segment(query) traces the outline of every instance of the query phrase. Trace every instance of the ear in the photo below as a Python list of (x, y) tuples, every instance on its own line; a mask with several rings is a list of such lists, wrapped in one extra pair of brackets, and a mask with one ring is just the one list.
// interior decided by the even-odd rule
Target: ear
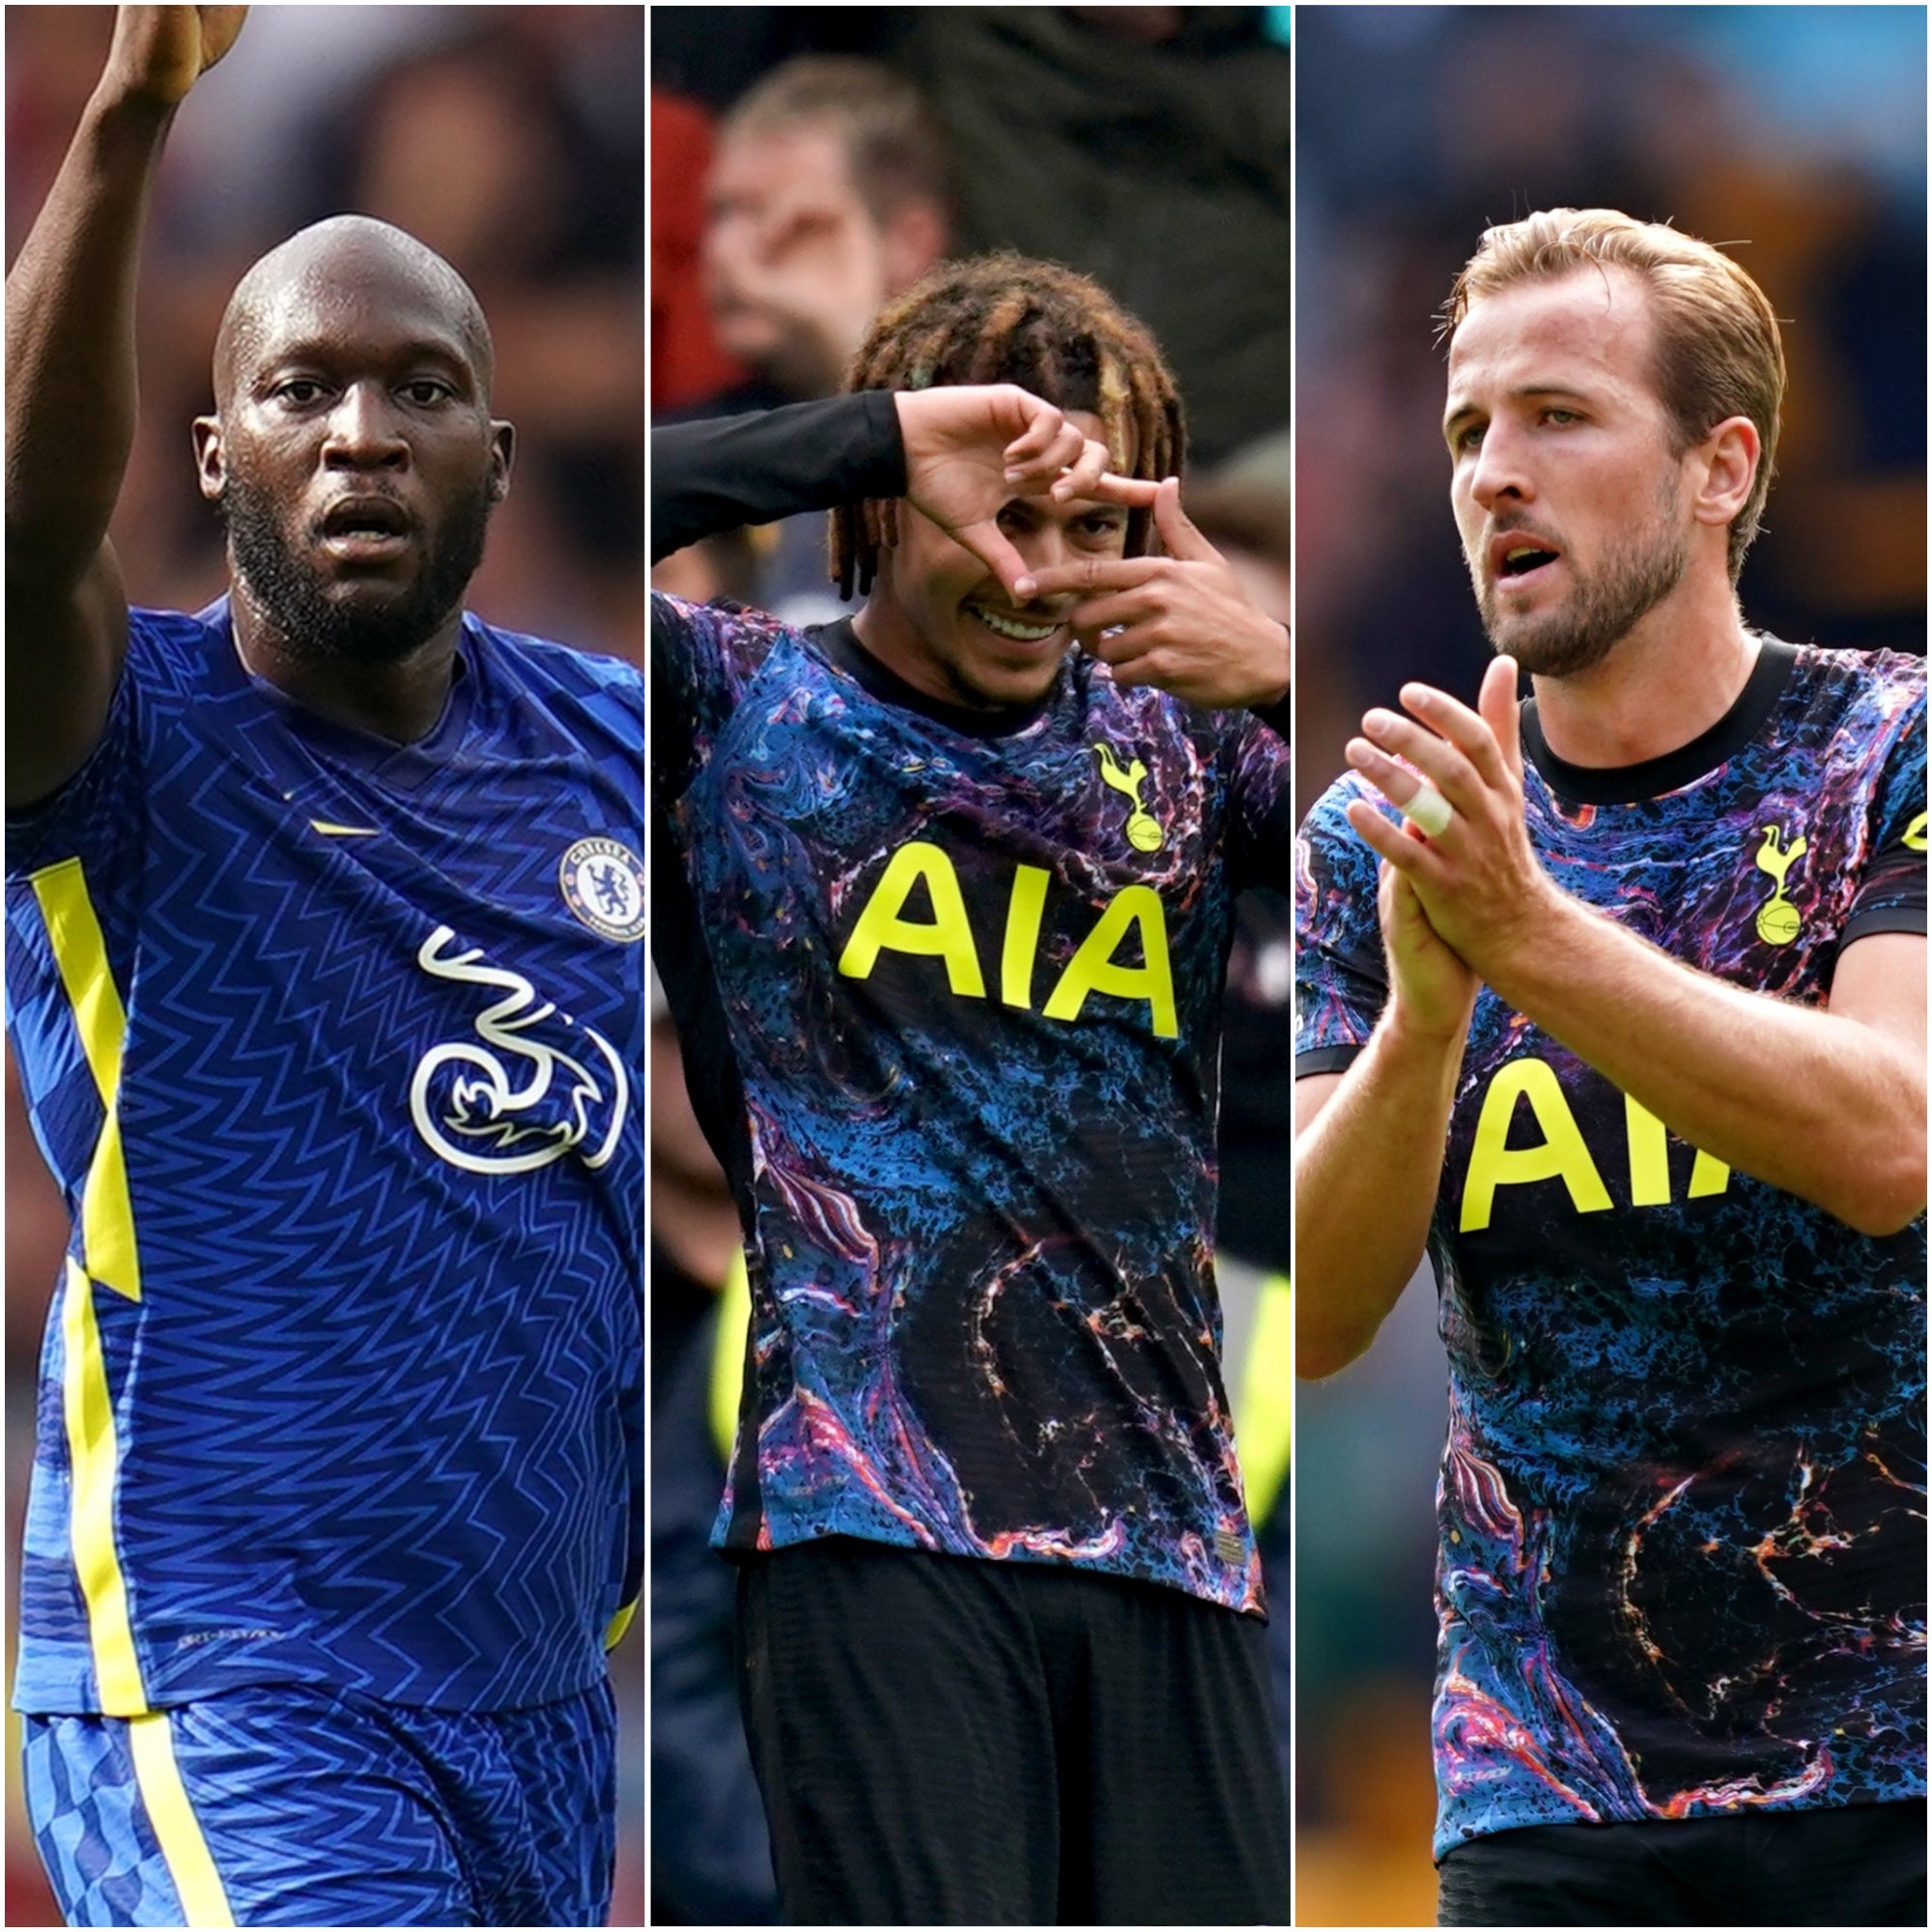
[(217, 415), (196, 417), (191, 425), (199, 487), (204, 498), (212, 502), (220, 500), (225, 483), (225, 463), (220, 419)]
[(516, 438), (514, 427), (509, 421), (493, 419), (491, 425), (490, 497), (493, 504), (501, 502), (508, 496)]
[(1763, 449), (1756, 426), (1746, 416), (1734, 416), (1719, 423), (1691, 452), (1694, 494), (1691, 512), (1699, 524), (1726, 528), (1742, 512), (1754, 485)]
[(944, 254), (948, 240), (947, 222), (938, 205), (930, 200), (913, 197), (896, 208), (880, 228), (880, 252), (887, 296), (895, 296), (911, 287)]

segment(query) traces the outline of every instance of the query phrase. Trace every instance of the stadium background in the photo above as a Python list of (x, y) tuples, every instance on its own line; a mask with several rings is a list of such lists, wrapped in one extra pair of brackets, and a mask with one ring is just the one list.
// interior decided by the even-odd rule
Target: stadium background
[[(1417, 675), (1470, 697), (1488, 658), (1449, 511), (1440, 421), (1444, 376), (1431, 319), (1485, 225), (1550, 205), (1610, 205), (1726, 243), (1765, 288), (1782, 323), (1791, 379), (1776, 484), (1740, 588), (1747, 617), (1790, 639), (1923, 651), (1925, 623), (1926, 227), (1925, 14), (1918, 8), (1321, 9), (1297, 12), (1297, 479), (1296, 784), (1304, 810), (1342, 769), (1342, 745), (1368, 703), (1392, 703), (1402, 679)], [(1297, 1922), (1320, 1924), (1433, 1923), (1428, 1713), (1433, 1664), (1434, 1473), (1443, 1433), (1444, 1370), (1427, 1276), (1405, 1296), (1369, 1356), (1333, 1381), (1300, 1386), (1296, 1413)]]
[[(912, 84), (935, 121), (952, 176), (939, 255), (1010, 246), (1091, 272), (1151, 327), (1176, 371), (1191, 421), (1188, 511), (1250, 573), (1255, 595), (1287, 618), (1290, 375), (1289, 21), (1287, 8), (675, 8), (651, 10), (651, 404), (657, 420), (768, 405), (809, 393), (786, 369), (722, 355), (705, 291), (706, 180), (746, 92), (799, 56), (841, 55), (880, 64), (852, 81), (886, 120), (899, 111), (877, 98), (881, 71)], [(739, 1729), (729, 1661), (730, 1575), (703, 1546), (723, 1481), (711, 1371), (719, 1352), (707, 1312), (737, 1238), (734, 1215), (677, 1089), (674, 1037), (661, 1016), (653, 1036), (652, 1911), (655, 1923), (760, 1923), (773, 1911), (761, 1819)], [(1286, 1267), (1287, 927), (1257, 912), (1238, 945), (1231, 1009), (1222, 1256), (1231, 1334), (1254, 1326), (1262, 1272)], [(928, 193), (933, 174), (859, 156), (855, 143), (827, 174), (774, 158), (732, 175), (755, 208), (773, 266), (798, 241), (789, 293), (800, 313), (845, 318), (909, 171)], [(653, 580), (689, 597), (727, 594), (804, 623), (829, 616), (819, 518), (695, 547), (668, 562)], [(1237, 1244), (1251, 1284), (1238, 1291), (1227, 1257)], [(1288, 1618), (1275, 1621), (1285, 1682)], [(895, 289), (871, 286), (861, 313)]]
[[(193, 486), (187, 422), (209, 405), (209, 354), (225, 298), (248, 263), (298, 226), (330, 213), (355, 209), (394, 220), (444, 253), (476, 288), (498, 349), (496, 409), (520, 430), (514, 490), (496, 519), (471, 603), (491, 620), (641, 661), (644, 375), (643, 244), (643, 8), (585, 6), (438, 7), (258, 7), (229, 59), (202, 82), (182, 114), (159, 177), (140, 288), (142, 420), (113, 533), (134, 601), (192, 611), (223, 586), (219, 526)], [(109, 8), (6, 8), (6, 247), (11, 264), (43, 197), (107, 48)], [(66, 1239), (66, 1217), (31, 1137), (9, 1064), (6, 1124), (7, 1558), (17, 1552), (31, 1446), (40, 1333)], [(620, 1764), (620, 1870), (612, 1924), (644, 1923), (644, 1643), (639, 1631), (613, 1659), (624, 1727)], [(58, 1924), (19, 1804), (17, 1723), (9, 1714), (6, 1740), (6, 1918), (9, 1925)], [(12, 1680), (16, 1615), (11, 1582), (6, 1591), (8, 1682)]]

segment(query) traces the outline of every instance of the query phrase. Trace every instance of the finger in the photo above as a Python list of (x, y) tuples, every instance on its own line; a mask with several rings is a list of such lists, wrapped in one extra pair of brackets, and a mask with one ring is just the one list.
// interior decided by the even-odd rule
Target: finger
[(1487, 786), (1500, 785), (1505, 776), (1505, 763), (1494, 733), (1483, 716), (1437, 688), (1418, 683), (1405, 684), (1400, 694), (1402, 704), (1427, 726), (1454, 746), (1463, 753)]
[(1009, 466), (1005, 471), (1005, 481), (1020, 494), (1046, 495), (1069, 467), (1079, 462), (1084, 452), (1085, 440), (1074, 426), (1063, 422), (1037, 456), (1018, 467)]
[[(1111, 594), (1085, 598), (1069, 611), (1069, 621), (1082, 641), (1111, 633), (1121, 635), (1132, 630), (1151, 632), (1163, 614), (1152, 603), (1148, 587), (1131, 583)], [(1151, 646), (1155, 639), (1149, 634), (1145, 643)]]
[(1024, 558), (1000, 530), (996, 522), (990, 519), (960, 526), (955, 533), (957, 541), (989, 568), (1009, 594), (1020, 604), (1031, 602), (1034, 596)]
[(1434, 861), (1426, 840), (1401, 824), (1393, 824), (1368, 801), (1355, 799), (1348, 805), (1344, 813), (1352, 829), (1378, 856), (1406, 878), (1412, 878)]
[(1109, 471), (1097, 478), (1087, 494), (1093, 500), (1139, 508), (1149, 507), (1155, 502), (1159, 485), (1154, 480), (1123, 476)]
[[(1041, 595), (1073, 595), (1109, 601), (1120, 594), (1132, 592), (1151, 582), (1164, 566), (1162, 559), (1147, 557), (1126, 558), (1095, 556), (1040, 569), (1035, 580)], [(1122, 617), (1107, 616), (1093, 625), (1097, 629), (1105, 623), (1126, 621)]]
[[(1010, 399), (1013, 405), (1027, 412), (1026, 428), (1009, 442), (1003, 456), (1009, 478), (1016, 472), (1026, 475), (1057, 473), (1069, 457), (1054, 463), (1050, 471), (1045, 466), (1057, 443), (1064, 447), (1069, 428), (1061, 410), (1025, 391), (1015, 389)], [(1070, 433), (1078, 440), (1077, 430)]]
[(1050, 493), (1055, 499), (1065, 502), (1083, 498), (1092, 500), (1095, 487), (1107, 470), (1110, 455), (1105, 445), (1092, 439), (1086, 439), (1078, 458), (1054, 480)]
[(1150, 581), (1161, 569), (1161, 559), (1093, 556), (1040, 569), (1031, 579), (1036, 596), (1060, 596), (1094, 597), (1136, 588)]
[(1363, 738), (1350, 739), (1344, 753), (1350, 764), (1383, 795), (1420, 834), (1438, 840), (1450, 830), (1455, 816), (1447, 800), (1435, 784), (1385, 755)]
[(1482, 795), (1490, 788), (1476, 767), (1452, 741), (1399, 714), (1376, 707), (1363, 715), (1361, 739), (1383, 757), (1386, 771), (1393, 772), (1406, 766), (1432, 782), (1458, 810), (1472, 815), (1479, 811)]
[(1499, 656), (1488, 668), (1479, 696), (1478, 709), (1495, 738), (1505, 766), (1520, 783), (1523, 770), (1520, 741), (1520, 710), (1518, 698), (1518, 667), (1513, 657)]
[(1184, 514), (1180, 501), (1180, 486), (1178, 478), (1170, 477), (1159, 482), (1153, 507), (1154, 522), (1168, 554), (1180, 559), (1221, 561), (1219, 554)]

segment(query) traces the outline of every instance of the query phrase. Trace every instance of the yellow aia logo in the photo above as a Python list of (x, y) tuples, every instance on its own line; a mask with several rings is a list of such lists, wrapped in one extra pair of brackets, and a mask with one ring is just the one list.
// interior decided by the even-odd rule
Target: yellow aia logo
[(1927, 813), (1921, 810), (1911, 821), (1902, 837), (1902, 843), (1912, 850), (1926, 851)]
[[(941, 959), (951, 990), (957, 997), (984, 999), (987, 987), (980, 951), (954, 867), (943, 848), (925, 841), (910, 841), (894, 852), (857, 919), (838, 964), (839, 975), (863, 980), (871, 976), (882, 951)], [(1071, 956), (1040, 1009), (1047, 1019), (1076, 1021), (1090, 993), (1145, 1003), (1156, 1037), (1178, 1037), (1177, 1012), (1163, 908), (1157, 893), (1146, 885), (1128, 885), (1112, 897)], [(1040, 867), (1019, 864), (1014, 870), (999, 950), (1000, 999), (1008, 1007), (1031, 1011), (1040, 931), (1051, 873)], [(922, 884), (932, 910), (930, 919), (908, 918), (908, 903)], [(1123, 963), (1118, 956), (1130, 930), (1138, 934), (1141, 964)]]
[(1150, 854), (1160, 849), (1164, 841), (1162, 828), (1141, 801), (1141, 788), (1147, 779), (1147, 767), (1138, 756), (1123, 770), (1117, 761), (1109, 746), (1103, 742), (1092, 746), (1098, 761), (1100, 777), (1108, 786), (1123, 794), (1129, 802), (1129, 813), (1125, 826), (1126, 840), (1138, 851)]
[(1758, 935), (1766, 944), (1779, 947), (1790, 944), (1798, 935), (1802, 915), (1783, 890), (1789, 869), (1807, 849), (1807, 840), (1801, 835), (1784, 843), (1777, 825), (1765, 825), (1763, 841), (1755, 855), (1755, 866), (1774, 881), (1773, 895), (1757, 912), (1755, 924)]
[[(1461, 1232), (1480, 1232), (1490, 1227), (1498, 1188), (1560, 1178), (1577, 1214), (1609, 1210), (1614, 1203), (1551, 1065), (1531, 1057), (1509, 1062), (1495, 1072), (1484, 1096), (1465, 1177), (1460, 1222)], [(1625, 1136), (1632, 1207), (1668, 1206), (1671, 1202), (1667, 1130), (1662, 1121), (1625, 1094)], [(1697, 1150), (1685, 1198), (1697, 1199), (1722, 1194), (1727, 1188), (1731, 1169), (1713, 1155)], [(1519, 1101), (1526, 1101), (1540, 1138), (1528, 1146), (1509, 1146)]]

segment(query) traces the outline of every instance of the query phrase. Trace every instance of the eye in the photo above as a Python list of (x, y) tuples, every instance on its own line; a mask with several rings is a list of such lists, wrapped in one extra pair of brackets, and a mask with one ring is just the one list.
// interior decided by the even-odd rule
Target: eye
[(306, 407), (321, 399), (325, 393), (324, 385), (314, 378), (293, 377), (278, 383), (271, 391), (274, 398), (298, 408)]
[(1035, 519), (1033, 511), (1019, 499), (1009, 499), (1001, 509), (996, 520), (1000, 530), (1009, 535), (1024, 534), (1034, 528)]
[(1479, 422), (1471, 421), (1459, 426), (1450, 436), (1450, 445), (1452, 452), (1458, 455), (1470, 452), (1480, 447), (1486, 426)]
[(412, 403), (424, 408), (432, 407), (454, 396), (455, 390), (451, 384), (438, 378), (421, 377), (405, 384), (403, 393)]
[(1579, 422), (1583, 419), (1578, 412), (1559, 407), (1545, 408), (1543, 414), (1543, 420), (1549, 425), (1557, 427), (1567, 427)]
[(1113, 512), (1099, 511), (1083, 516), (1075, 526), (1077, 534), (1087, 541), (1104, 545), (1125, 529), (1125, 519)]

